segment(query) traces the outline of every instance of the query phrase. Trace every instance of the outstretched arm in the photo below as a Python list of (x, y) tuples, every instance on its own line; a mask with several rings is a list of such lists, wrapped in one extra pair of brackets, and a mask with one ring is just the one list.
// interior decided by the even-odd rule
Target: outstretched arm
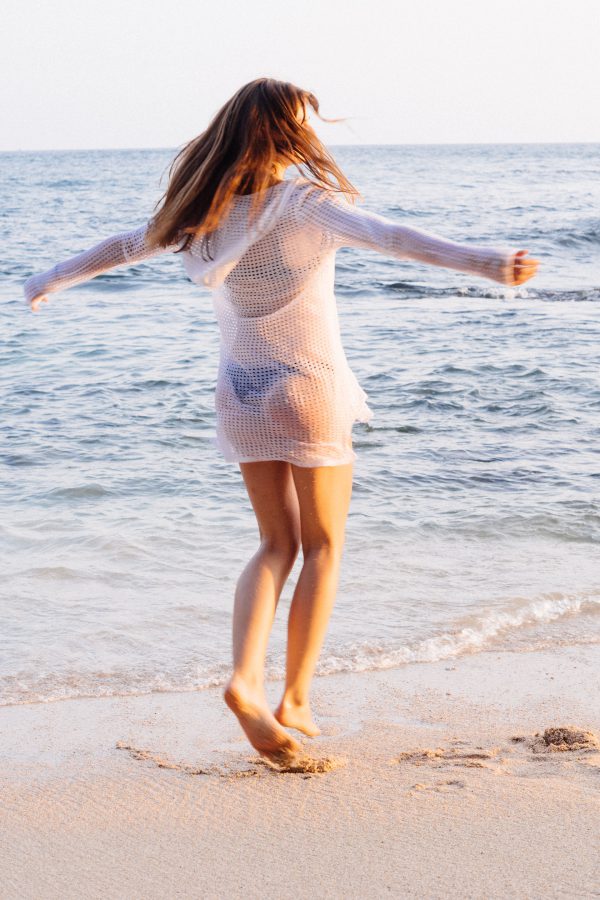
[(451, 241), (431, 232), (402, 225), (390, 219), (355, 207), (343, 197), (326, 190), (313, 189), (308, 191), (303, 203), (304, 217), (329, 234), (334, 245), (338, 247), (347, 246), (370, 249), (401, 259), (409, 259), (424, 263), (455, 269), (469, 274), (483, 276), (502, 284), (516, 286), (534, 276), (539, 261), (524, 257), (528, 251), (517, 251), (478, 246)]
[(56, 265), (48, 271), (32, 276), (25, 281), (23, 288), (26, 299), (33, 311), (37, 310), (40, 303), (47, 300), (47, 294), (54, 293), (90, 279), (112, 268), (129, 263), (141, 261), (166, 252), (172, 252), (181, 245), (174, 245), (163, 247), (149, 247), (146, 237), (147, 224), (135, 230), (120, 233), (108, 238), (91, 248), (67, 260)]

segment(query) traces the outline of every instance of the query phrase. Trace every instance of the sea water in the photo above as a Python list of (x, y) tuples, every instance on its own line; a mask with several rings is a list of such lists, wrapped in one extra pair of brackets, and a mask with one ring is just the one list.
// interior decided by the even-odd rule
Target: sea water
[[(517, 290), (445, 269), (392, 260), (372, 252), (343, 249), (337, 256), (336, 292), (345, 353), (376, 414), (371, 423), (354, 425), (354, 485), (338, 595), (319, 666), (319, 673), (409, 665), (493, 649), (529, 650), (600, 641), (600, 209), (599, 144), (339, 147), (335, 156), (362, 193), (364, 206), (395, 220), (460, 241), (527, 250), (542, 262), (538, 277)], [(22, 299), (23, 280), (115, 233), (145, 223), (162, 192), (173, 150), (1, 153), (0, 172), (2, 252), (0, 292), (0, 703), (14, 704), (74, 697), (198, 689), (225, 681), (230, 668), (231, 609), (237, 577), (258, 546), (257, 525), (237, 466), (224, 461), (212, 445), (219, 337), (209, 293), (188, 282), (179, 258), (168, 254), (142, 264), (119, 268), (56, 296), (33, 315)], [(282, 595), (269, 648), (268, 676), (281, 677), (285, 659), (285, 625), (300, 558)]]

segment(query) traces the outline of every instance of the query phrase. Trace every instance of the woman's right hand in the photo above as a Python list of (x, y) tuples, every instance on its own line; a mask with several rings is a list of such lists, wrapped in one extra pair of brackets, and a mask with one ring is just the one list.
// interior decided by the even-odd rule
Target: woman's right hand
[(23, 284), (23, 292), (25, 301), (33, 312), (37, 312), (41, 303), (48, 302), (48, 294), (51, 292), (47, 290), (47, 285), (43, 274), (29, 276)]
[(522, 284), (536, 275), (539, 265), (539, 261), (530, 257), (526, 258), (527, 250), (520, 250), (514, 254), (513, 261), (513, 280), (510, 286), (517, 286)]

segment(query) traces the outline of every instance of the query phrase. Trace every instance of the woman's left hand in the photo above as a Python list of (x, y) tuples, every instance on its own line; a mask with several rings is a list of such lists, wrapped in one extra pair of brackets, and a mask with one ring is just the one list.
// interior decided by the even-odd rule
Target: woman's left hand
[(513, 277), (512, 286), (517, 286), (522, 284), (536, 275), (539, 265), (539, 260), (525, 256), (529, 251), (525, 250), (521, 250), (514, 254), (513, 269)]
[(39, 308), (39, 304), (48, 302), (48, 297), (44, 295), (40, 295), (31, 301), (30, 305), (31, 311), (36, 312)]

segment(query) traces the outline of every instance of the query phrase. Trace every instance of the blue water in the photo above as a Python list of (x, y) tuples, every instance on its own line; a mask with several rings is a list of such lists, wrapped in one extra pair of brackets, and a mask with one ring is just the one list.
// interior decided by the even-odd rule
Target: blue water
[[(320, 664), (320, 673), (404, 665), (496, 648), (523, 650), (600, 640), (600, 182), (597, 176), (600, 145), (340, 147), (336, 155), (372, 210), (457, 240), (527, 249), (542, 262), (539, 277), (516, 290), (440, 268), (412, 265), (364, 251), (344, 250), (338, 254), (337, 295), (345, 352), (376, 416), (371, 423), (354, 426), (355, 478), (338, 598)], [(0, 287), (0, 550), (2, 569), (0, 616), (0, 704), (80, 696), (199, 688), (224, 681), (230, 664), (230, 616), (236, 577), (257, 546), (257, 527), (237, 467), (223, 461), (211, 443), (219, 339), (209, 294), (189, 283), (179, 259), (170, 256), (110, 272), (55, 297), (34, 316), (21, 299), (22, 280), (118, 231), (144, 223), (161, 194), (173, 150), (0, 153), (0, 219), (3, 253)], [(269, 673), (279, 678), (284, 660), (285, 620), (300, 559), (283, 594), (269, 650)]]

